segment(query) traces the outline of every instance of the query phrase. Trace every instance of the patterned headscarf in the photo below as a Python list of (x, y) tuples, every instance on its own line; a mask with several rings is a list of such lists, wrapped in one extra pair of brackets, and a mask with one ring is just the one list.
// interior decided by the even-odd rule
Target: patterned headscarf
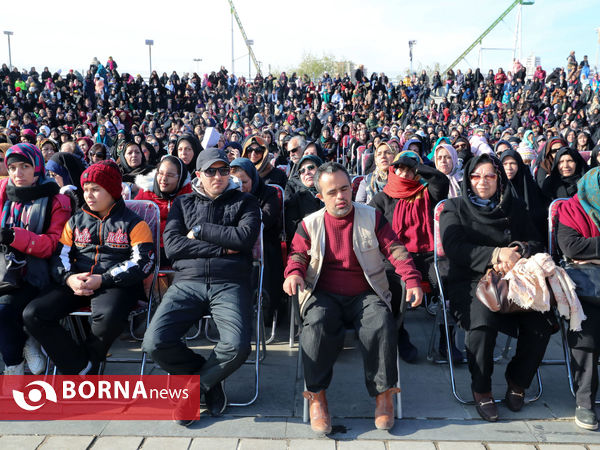
[(580, 203), (585, 211), (600, 230), (600, 167), (596, 167), (585, 174), (577, 183), (577, 193)]
[(9, 148), (6, 153), (4, 162), (8, 171), (8, 161), (11, 155), (19, 155), (29, 161), (35, 169), (34, 175), (39, 177), (38, 184), (40, 179), (41, 180), (45, 178), (45, 170), (44, 159), (41, 151), (35, 145), (28, 143), (19, 143)]

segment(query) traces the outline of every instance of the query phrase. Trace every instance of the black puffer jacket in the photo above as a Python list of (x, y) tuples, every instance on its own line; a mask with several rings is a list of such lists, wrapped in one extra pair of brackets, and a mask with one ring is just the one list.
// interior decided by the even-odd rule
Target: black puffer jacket
[[(231, 181), (225, 192), (213, 200), (204, 194), (199, 179), (192, 181), (193, 192), (177, 198), (173, 204), (168, 217), (163, 237), (165, 251), (167, 256), (173, 263), (173, 267), (176, 271), (175, 281), (183, 279), (194, 280), (208, 283), (247, 282), (252, 262), (252, 249), (259, 235), (261, 219), (260, 210), (257, 199), (252, 195), (238, 191)], [(196, 232), (196, 239), (190, 239), (186, 236), (193, 227)], [(227, 250), (233, 250), (239, 253), (227, 254)]]
[(154, 266), (156, 258), (154, 251), (153, 237), (147, 224), (136, 214), (127, 208), (123, 200), (119, 199), (103, 219), (94, 214), (86, 205), (66, 223), (56, 251), (52, 259), (52, 273), (54, 280), (64, 285), (70, 275), (87, 272), (102, 275), (102, 287), (129, 286), (139, 283), (150, 274)]

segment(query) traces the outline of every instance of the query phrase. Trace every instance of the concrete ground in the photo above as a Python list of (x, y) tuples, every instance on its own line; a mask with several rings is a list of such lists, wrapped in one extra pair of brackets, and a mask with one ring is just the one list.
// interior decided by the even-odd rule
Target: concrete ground
[[(374, 400), (368, 396), (364, 384), (361, 358), (351, 332), (346, 338), (346, 348), (338, 358), (328, 396), (334, 431), (326, 438), (318, 438), (312, 433), (309, 425), (302, 422), (302, 380), (297, 377), (297, 342), (292, 349), (288, 345), (288, 330), (284, 323), (277, 331), (277, 339), (269, 345), (267, 355), (261, 365), (259, 397), (253, 405), (246, 407), (229, 407), (223, 417), (216, 419), (203, 415), (200, 421), (187, 429), (168, 421), (0, 421), (0, 449), (129, 449), (178, 448), (187, 449), (380, 449), (436, 449), (440, 450), (501, 449), (577, 449), (600, 450), (600, 433), (581, 430), (573, 424), (574, 400), (569, 389), (564, 365), (542, 365), (543, 395), (537, 402), (525, 406), (521, 412), (513, 413), (503, 405), (499, 405), (500, 421), (491, 424), (480, 419), (474, 407), (462, 405), (453, 398), (450, 388), (448, 365), (428, 361), (426, 355), (435, 320), (422, 308), (407, 313), (406, 326), (419, 350), (419, 361), (414, 364), (401, 363), (402, 400), (403, 417), (390, 432), (375, 430), (373, 422)], [(227, 380), (226, 391), (231, 402), (244, 402), (253, 396), (253, 365), (245, 365)], [(116, 356), (139, 354), (139, 343), (129, 339), (120, 339), (110, 351)], [(507, 361), (499, 361), (496, 366), (493, 391), (496, 398), (503, 398), (506, 387), (503, 375)], [(469, 400), (469, 372), (463, 363), (456, 370), (458, 391)], [(545, 358), (563, 359), (560, 334), (553, 336)], [(136, 373), (137, 365), (109, 364), (105, 373)], [(190, 341), (191, 346), (205, 353), (212, 345), (205, 338)], [(145, 373), (163, 373), (160, 368), (149, 363)], [(498, 353), (506, 338), (500, 336)], [(535, 379), (530, 394), (535, 393)]]

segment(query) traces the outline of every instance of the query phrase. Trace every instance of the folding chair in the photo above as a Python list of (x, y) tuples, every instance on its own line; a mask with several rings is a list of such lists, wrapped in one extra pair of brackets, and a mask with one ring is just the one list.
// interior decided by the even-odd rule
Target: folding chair
[(354, 176), (351, 183), (352, 189), (352, 200), (354, 201), (356, 197), (360, 184), (364, 178), (364, 176), (360, 175), (356, 176)]
[[(285, 213), (284, 209), (285, 201), (285, 193), (284, 189), (280, 186), (276, 184), (266, 184), (276, 189), (281, 208), (282, 231), (280, 239), (282, 255), (282, 259), (284, 266), (287, 260), (287, 244), (285, 222)], [(270, 344), (275, 339), (277, 318), (277, 310), (275, 310), (273, 315), (273, 319), (271, 333), (270, 337), (266, 340), (266, 344)], [(291, 313), (289, 314), (293, 317)]]
[[(474, 400), (469, 401), (462, 398), (457, 389), (454, 368), (454, 364), (452, 360), (451, 346), (448, 315), (449, 315), (448, 307), (446, 304), (446, 300), (439, 267), (439, 263), (441, 259), (446, 257), (442, 243), (439, 224), (440, 216), (445, 206), (446, 200), (442, 200), (436, 206), (434, 210), (434, 265), (437, 282), (439, 287), (440, 303), (443, 316), (444, 331), (446, 336), (447, 358), (450, 374), (450, 380), (452, 393), (456, 400), (462, 404), (471, 405), (475, 404)], [(534, 397), (525, 400), (525, 403), (530, 403), (538, 400), (541, 396), (543, 389), (539, 367), (537, 371), (538, 390)], [(495, 361), (504, 358), (508, 355), (510, 339), (510, 335), (507, 340), (502, 354)], [(500, 403), (502, 399), (496, 399), (495, 402)]]
[[(566, 198), (556, 199), (549, 205), (548, 222), (548, 252), (557, 263), (561, 260), (563, 256), (560, 251), (557, 241), (556, 233), (558, 225), (558, 209), (561, 204), (570, 199)], [(545, 360), (542, 364), (551, 365), (559, 365), (564, 364), (566, 368), (568, 382), (571, 393), (575, 396), (572, 371), (570, 357), (570, 351), (567, 338), (566, 322), (556, 313), (557, 318), (559, 325), (564, 356), (564, 360)]]
[[(139, 298), (136, 305), (129, 315), (130, 331), (133, 337), (138, 340), (134, 335), (133, 330), (133, 319), (138, 316), (145, 315), (146, 330), (148, 328), (155, 301), (153, 290), (157, 280), (160, 262), (160, 212), (158, 207), (155, 203), (145, 200), (125, 200), (126, 207), (135, 213), (148, 224), (154, 240), (154, 250), (156, 257), (156, 263), (152, 275), (152, 280), (147, 303)], [(82, 322), (82, 318), (91, 318), (91, 307), (85, 307), (77, 311), (70, 313), (67, 317), (67, 323), (75, 339), (78, 333), (80, 338), (84, 338), (86, 334)], [(142, 351), (142, 359), (109, 357), (100, 364), (100, 373), (103, 373), (104, 369), (106, 363), (141, 363), (140, 375), (144, 375), (144, 370), (147, 359), (146, 353)], [(56, 374), (57, 369), (55, 366), (53, 373)], [(48, 373), (48, 366), (45, 372)]]

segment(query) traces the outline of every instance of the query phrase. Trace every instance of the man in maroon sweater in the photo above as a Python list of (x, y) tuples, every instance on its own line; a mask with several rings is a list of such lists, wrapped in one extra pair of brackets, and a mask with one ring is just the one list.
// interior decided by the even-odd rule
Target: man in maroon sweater
[(391, 296), (385, 274), (384, 257), (390, 261), (406, 284), (408, 301), (412, 299), (412, 306), (418, 306), (422, 302), (421, 278), (408, 252), (384, 217), (371, 207), (351, 202), (352, 190), (349, 175), (339, 163), (326, 163), (317, 169), (315, 185), (320, 199), (326, 204), (324, 208), (304, 218), (294, 236), (285, 274), (284, 291), (290, 295), (298, 295), (303, 324), (301, 343), (304, 371), (307, 390), (304, 395), (310, 402), (311, 428), (318, 433), (327, 434), (332, 430), (325, 392), (331, 381), (333, 365), (343, 345), (346, 324), (352, 325), (357, 332), (363, 357), (367, 390), (372, 397), (376, 397), (375, 424), (378, 429), (391, 429), (394, 422), (393, 394), (398, 393), (396, 358), (397, 351), (396, 324), (391, 311)]

